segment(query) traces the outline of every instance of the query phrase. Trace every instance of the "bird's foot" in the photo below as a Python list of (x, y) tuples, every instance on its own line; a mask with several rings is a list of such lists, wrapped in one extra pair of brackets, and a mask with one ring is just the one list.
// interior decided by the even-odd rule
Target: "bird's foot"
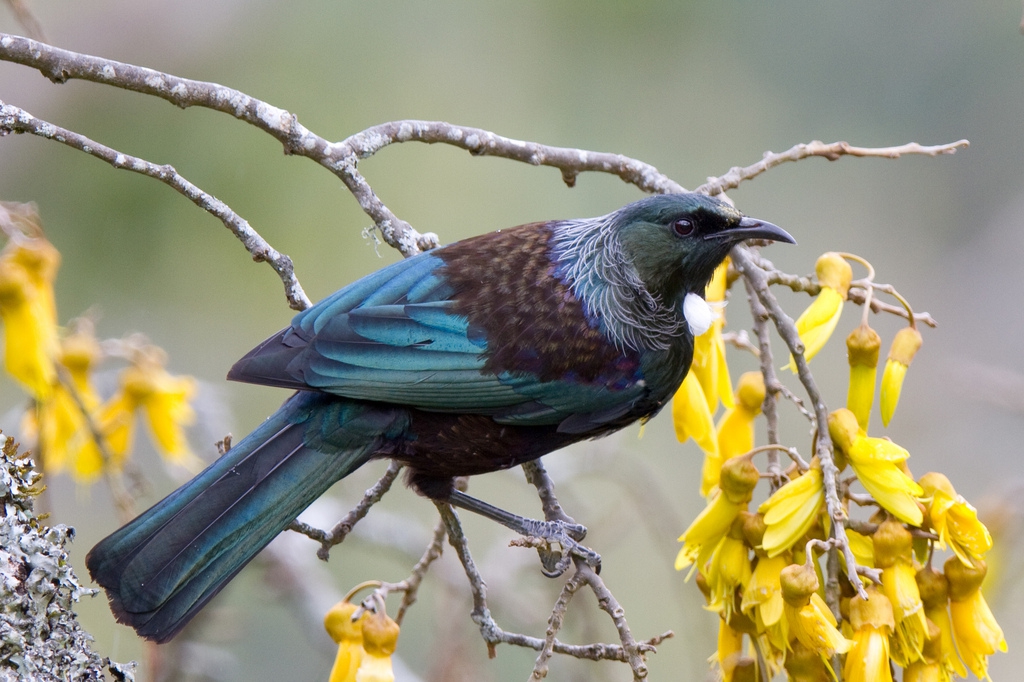
[(548, 577), (558, 577), (568, 569), (574, 556), (585, 562), (599, 574), (601, 566), (601, 558), (599, 554), (579, 543), (586, 537), (587, 529), (579, 524), (560, 521), (545, 521), (526, 518), (501, 509), (454, 489), (447, 500), (453, 505), (484, 516), (498, 522), (532, 541), (526, 543), (537, 549), (542, 565), (542, 573)]
[(579, 543), (586, 537), (587, 530), (583, 525), (558, 521), (543, 521), (523, 518), (523, 528), (518, 531), (537, 541), (531, 544), (537, 549), (542, 565), (542, 573), (547, 577), (554, 578), (560, 576), (569, 568), (572, 558), (576, 557), (582, 560), (599, 573), (601, 568), (601, 558), (599, 554)]

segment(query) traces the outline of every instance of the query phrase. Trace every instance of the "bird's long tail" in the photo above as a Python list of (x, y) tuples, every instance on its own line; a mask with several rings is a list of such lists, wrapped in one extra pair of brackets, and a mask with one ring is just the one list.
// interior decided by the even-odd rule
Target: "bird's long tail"
[(106, 590), (116, 619), (133, 627), (141, 636), (160, 642), (169, 640), (247, 563), (313, 501), (335, 483), (367, 461), (388, 437), (392, 437), (402, 428), (400, 412), (308, 393), (297, 393), (270, 418), (191, 481), (95, 546), (85, 560), (94, 581)]

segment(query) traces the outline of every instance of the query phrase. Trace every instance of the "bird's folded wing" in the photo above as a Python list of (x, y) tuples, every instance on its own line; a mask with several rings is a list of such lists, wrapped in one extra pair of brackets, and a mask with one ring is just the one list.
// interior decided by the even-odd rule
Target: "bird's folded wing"
[(615, 370), (595, 381), (585, 382), (570, 376), (544, 381), (529, 371), (488, 372), (485, 368), (489, 344), (501, 344), (503, 339), (489, 339), (475, 329), (464, 315), (457, 314), (453, 288), (444, 280), (441, 258), (425, 254), (393, 264), (356, 282), (296, 316), (291, 325), (253, 350), (232, 367), (229, 379), (308, 390), (313, 389), (345, 397), (407, 405), (425, 410), (492, 414), (498, 421), (516, 424), (552, 424), (566, 422), (582, 430), (622, 415), (645, 392), (633, 369)]

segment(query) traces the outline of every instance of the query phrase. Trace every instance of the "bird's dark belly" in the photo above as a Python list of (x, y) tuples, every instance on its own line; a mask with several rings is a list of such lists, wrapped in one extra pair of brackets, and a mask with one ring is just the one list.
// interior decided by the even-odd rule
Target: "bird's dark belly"
[(652, 415), (661, 405), (626, 415), (585, 433), (560, 433), (557, 424), (532, 426), (500, 424), (487, 415), (438, 413), (412, 410), (409, 431), (416, 436), (393, 444), (393, 449), (381, 454), (402, 462), (410, 466), (409, 483), (424, 495), (436, 499), (445, 499), (451, 489), (452, 478), (492, 472), (517, 466), (578, 441), (600, 437), (616, 431), (641, 418)]

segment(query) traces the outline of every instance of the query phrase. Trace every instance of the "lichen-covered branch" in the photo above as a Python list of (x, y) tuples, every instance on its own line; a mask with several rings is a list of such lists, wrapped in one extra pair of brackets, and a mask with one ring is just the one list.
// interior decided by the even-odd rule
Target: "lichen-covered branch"
[(27, 454), (20, 453), (13, 439), (0, 434), (0, 546), (0, 679), (101, 679), (106, 672), (115, 680), (134, 680), (134, 664), (123, 665), (102, 658), (91, 649), (92, 637), (81, 628), (74, 611), (74, 603), (96, 592), (80, 586), (65, 547), (74, 538), (74, 530), (64, 525), (48, 527), (40, 522), (33, 509), (33, 499), (43, 487), (40, 474)]

